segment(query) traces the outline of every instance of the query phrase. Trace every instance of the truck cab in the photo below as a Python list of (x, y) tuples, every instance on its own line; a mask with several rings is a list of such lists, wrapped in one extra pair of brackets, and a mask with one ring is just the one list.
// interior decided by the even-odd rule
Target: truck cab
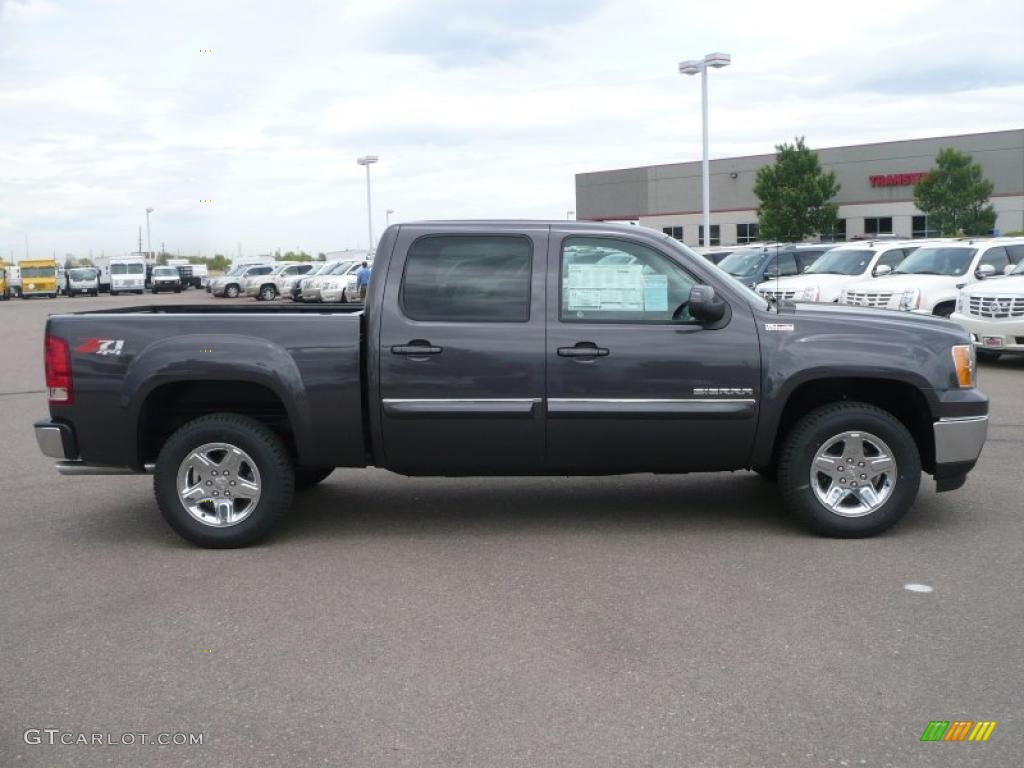
[(146, 264), (144, 258), (128, 257), (122, 258), (111, 258), (109, 264), (109, 290), (112, 297), (122, 293), (136, 293), (140, 295), (144, 294), (146, 275)]
[(24, 260), (19, 263), (21, 275), (21, 298), (29, 298), (35, 296), (44, 296), (50, 298), (56, 298), (60, 290), (58, 280), (58, 266), (56, 261), (52, 259), (40, 259), (38, 260)]

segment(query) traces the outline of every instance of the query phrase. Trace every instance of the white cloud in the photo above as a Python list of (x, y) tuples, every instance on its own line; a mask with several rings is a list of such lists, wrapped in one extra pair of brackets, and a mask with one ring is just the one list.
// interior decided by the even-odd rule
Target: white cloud
[(831, 3), (689, 2), (654, 0), (476, 2), (472, 0), (325, 0), (267, 6), (238, 1), (179, 0), (172, 4), (118, 0), (58, 4), (50, 0), (0, 3), (0, 253), (22, 248), (24, 230), (43, 253), (133, 250), (145, 206), (154, 206), (153, 238), (174, 250), (233, 253), (237, 240), (250, 252), (299, 246), (317, 251), (365, 244), (365, 179), (354, 158), (371, 151), (382, 157), (373, 169), (376, 230), (390, 207), (398, 219), (475, 216), (563, 217), (574, 205), (575, 172), (697, 158), (700, 150), (699, 81), (676, 74), (676, 62), (714, 50), (729, 51), (735, 63), (711, 75), (713, 155), (769, 152), (774, 144), (802, 134), (815, 146), (1018, 127), (1024, 123), (1024, 56), (1019, 39), (1024, 7), (1012, 0), (861, 2), (838, 15)]

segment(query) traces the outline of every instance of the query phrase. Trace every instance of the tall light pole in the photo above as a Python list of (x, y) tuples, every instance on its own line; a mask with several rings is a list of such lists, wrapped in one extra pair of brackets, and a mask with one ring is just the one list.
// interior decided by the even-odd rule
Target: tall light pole
[(394, 209), (387, 209), (386, 212), (386, 227), (390, 227), (390, 218), (393, 213), (395, 213)]
[(702, 60), (689, 60), (681, 62), (678, 66), (679, 73), (687, 75), (694, 75), (698, 73), (702, 74), (702, 111), (703, 135), (702, 190), (703, 230), (704, 235), (702, 244), (706, 246), (710, 244), (710, 192), (708, 118), (708, 96), (707, 73), (708, 67), (715, 68), (722, 68), (731, 64), (731, 55), (724, 53), (708, 53)]
[(372, 255), (374, 243), (373, 238), (372, 213), (371, 183), (370, 176), (370, 166), (379, 160), (378, 156), (374, 155), (367, 155), (356, 159), (359, 165), (365, 166), (366, 172), (367, 205), (368, 225), (368, 255)]
[(150, 232), (150, 214), (156, 209), (149, 207), (145, 208), (146, 214), (147, 236), (147, 253), (151, 258), (152, 254)]

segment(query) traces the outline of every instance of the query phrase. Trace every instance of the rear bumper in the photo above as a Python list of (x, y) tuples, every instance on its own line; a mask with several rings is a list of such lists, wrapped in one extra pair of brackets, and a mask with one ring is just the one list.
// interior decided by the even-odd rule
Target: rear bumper
[(47, 419), (34, 423), (34, 430), (37, 443), (42, 453), (49, 457), (64, 460), (78, 459), (78, 451), (73, 430), (69, 425), (52, 421)]
[[(44, 455), (59, 460), (54, 464), (59, 474), (69, 476), (141, 474), (138, 470), (132, 468), (90, 464), (80, 459), (73, 429), (70, 425), (47, 419), (34, 423), (34, 431), (38, 446)], [(144, 473), (153, 473), (153, 465), (147, 464), (144, 468)]]
[(957, 489), (964, 484), (967, 475), (975, 465), (980, 455), (986, 439), (989, 420), (988, 415), (978, 416), (952, 417), (943, 418), (933, 424), (935, 448), (935, 470), (936, 490), (940, 492)]

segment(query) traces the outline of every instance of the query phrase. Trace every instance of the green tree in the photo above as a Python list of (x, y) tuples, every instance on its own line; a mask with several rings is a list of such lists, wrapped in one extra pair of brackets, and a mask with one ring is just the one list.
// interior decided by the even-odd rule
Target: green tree
[(984, 177), (981, 166), (968, 155), (953, 148), (942, 148), (938, 153), (934, 167), (914, 185), (914, 204), (929, 217), (929, 226), (940, 231), (944, 235), (977, 235), (990, 233), (995, 226), (996, 213), (989, 201), (994, 185)]
[(323, 252), (319, 252), (316, 259), (317, 261), (324, 262), (326, 259), (326, 254)]
[(833, 172), (822, 170), (817, 154), (808, 148), (803, 137), (796, 137), (794, 144), (784, 143), (776, 146), (776, 158), (773, 164), (760, 168), (756, 176), (754, 191), (760, 202), (758, 210), (759, 235), (765, 240), (786, 241), (801, 241), (809, 235), (831, 232), (836, 224), (838, 206), (831, 201), (840, 189)]

